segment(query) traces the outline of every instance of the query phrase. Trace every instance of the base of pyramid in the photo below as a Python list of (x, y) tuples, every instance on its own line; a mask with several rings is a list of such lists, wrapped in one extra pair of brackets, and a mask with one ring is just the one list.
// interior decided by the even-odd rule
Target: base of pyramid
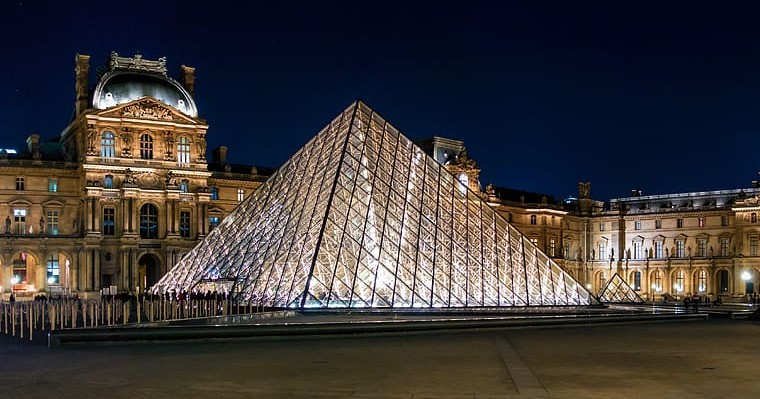
[(279, 337), (328, 336), (342, 335), (435, 332), (442, 333), (460, 330), (476, 329), (549, 328), (637, 322), (703, 320), (708, 318), (708, 314), (661, 310), (654, 314), (651, 306), (630, 307), (575, 307), (470, 308), (448, 309), (321, 309), (297, 311), (287, 310), (273, 312), (181, 320), (159, 323), (145, 323), (116, 327), (58, 330), (49, 332), (48, 346), (152, 342), (169, 342), (207, 340), (240, 340)]

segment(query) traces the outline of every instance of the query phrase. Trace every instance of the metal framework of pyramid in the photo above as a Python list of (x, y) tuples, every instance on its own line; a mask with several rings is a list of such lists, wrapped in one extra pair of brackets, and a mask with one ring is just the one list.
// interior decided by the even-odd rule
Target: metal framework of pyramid
[(158, 282), (153, 291), (224, 289), (238, 302), (277, 307), (336, 307), (340, 308), (550, 306), (589, 305), (598, 303), (591, 294), (454, 176), (361, 101), (356, 101), (306, 144)]
[(605, 303), (643, 303), (645, 302), (630, 286), (619, 274), (615, 273), (605, 286), (599, 293), (598, 297), (600, 302)]

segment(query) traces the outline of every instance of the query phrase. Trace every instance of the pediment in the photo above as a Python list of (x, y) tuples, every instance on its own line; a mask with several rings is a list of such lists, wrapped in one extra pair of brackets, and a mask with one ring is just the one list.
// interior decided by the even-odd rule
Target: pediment
[(145, 119), (163, 121), (195, 124), (199, 121), (190, 117), (158, 100), (148, 97), (139, 99), (97, 112), (96, 115), (106, 117)]
[(56, 199), (52, 199), (43, 203), (42, 205), (47, 208), (50, 207), (64, 207), (65, 205), (66, 204)]

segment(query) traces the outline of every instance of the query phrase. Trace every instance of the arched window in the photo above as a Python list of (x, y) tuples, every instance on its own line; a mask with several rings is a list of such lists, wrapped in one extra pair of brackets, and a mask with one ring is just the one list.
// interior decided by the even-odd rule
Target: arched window
[(114, 135), (111, 131), (106, 131), (102, 133), (101, 140), (101, 157), (106, 158), (111, 158), (115, 157), (115, 140)]
[(153, 204), (145, 204), (140, 209), (140, 237), (142, 238), (153, 239), (158, 238), (158, 210)]
[(657, 270), (653, 273), (653, 280), (652, 287), (653, 291), (658, 292), (662, 291), (662, 275), (661, 271)]
[(724, 293), (729, 291), (729, 274), (727, 270), (721, 270), (718, 275), (720, 292)]
[(536, 225), (537, 223), (537, 219), (536, 215), (531, 215), (530, 218), (530, 224), (532, 225)]
[(678, 293), (683, 292), (684, 288), (685, 288), (684, 283), (684, 274), (683, 270), (677, 270), (674, 275), (674, 282), (673, 287), (674, 291)]
[(178, 164), (183, 165), (188, 165), (190, 162), (190, 143), (188, 137), (180, 137), (178, 144), (177, 150), (177, 154)]
[(148, 134), (142, 134), (140, 137), (140, 159), (153, 159), (153, 138)]
[(641, 289), (641, 272), (637, 271), (635, 271), (633, 277), (633, 287), (634, 291), (640, 291)]
[(707, 272), (704, 270), (700, 270), (696, 273), (695, 278), (695, 286), (698, 292), (703, 293), (707, 290)]

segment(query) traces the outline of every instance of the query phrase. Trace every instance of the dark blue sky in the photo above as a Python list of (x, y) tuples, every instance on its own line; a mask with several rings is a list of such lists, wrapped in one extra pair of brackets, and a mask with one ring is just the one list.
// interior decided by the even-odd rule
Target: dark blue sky
[(650, 194), (748, 187), (760, 169), (760, 158), (752, 148), (760, 148), (760, 40), (759, 7), (749, 2), (632, 2), (413, 2), (285, 2), (281, 5), (229, 2), (124, 1), (114, 5), (99, 1), (51, 2), (1, 0), (0, 33), (4, 45), (0, 65), (0, 147), (20, 146), (29, 133), (38, 132), (45, 138), (57, 135), (70, 121), (74, 103), (74, 53), (90, 54), (93, 72), (104, 63), (111, 49), (126, 57), (139, 52), (146, 58), (167, 57), (170, 71), (175, 77), (181, 63), (196, 67), (196, 99), (200, 114), (209, 124), (209, 148), (227, 144), (233, 162), (277, 167), (353, 100), (360, 97), (413, 140), (438, 135), (464, 140), (470, 156), (482, 167), (482, 183), (547, 193), (559, 198), (576, 194), (578, 181), (592, 181), (591, 195), (601, 200), (628, 195), (633, 187)]

